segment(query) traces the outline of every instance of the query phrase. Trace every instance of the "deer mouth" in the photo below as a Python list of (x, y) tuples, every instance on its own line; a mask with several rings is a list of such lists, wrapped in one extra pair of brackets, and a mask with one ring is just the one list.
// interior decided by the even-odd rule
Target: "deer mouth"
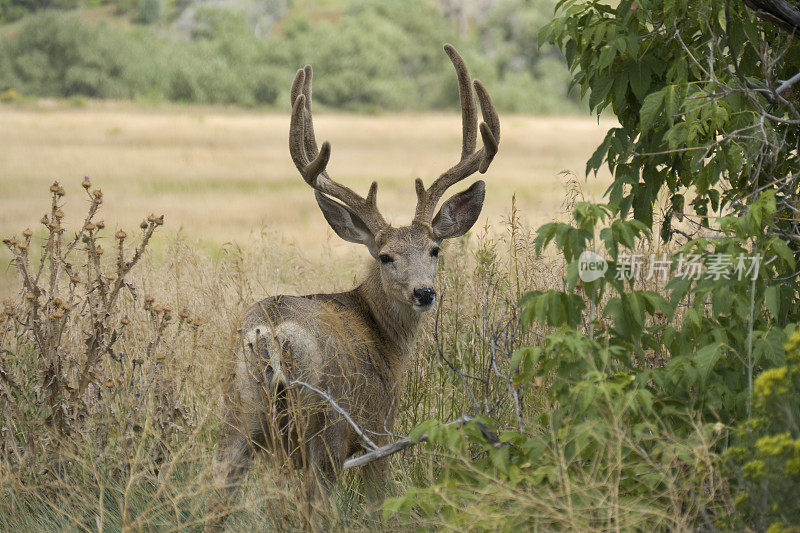
[(434, 307), (436, 299), (434, 295), (432, 300), (424, 304), (416, 301), (412, 303), (412, 308), (414, 311), (422, 313), (430, 310)]

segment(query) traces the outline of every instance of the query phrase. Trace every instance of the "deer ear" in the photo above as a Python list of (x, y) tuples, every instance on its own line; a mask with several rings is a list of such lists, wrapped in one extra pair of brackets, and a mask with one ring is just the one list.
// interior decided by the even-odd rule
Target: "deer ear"
[(360, 217), (344, 205), (331, 199), (322, 193), (315, 191), (315, 196), (318, 204), (327, 222), (337, 235), (346, 241), (366, 245), (372, 251), (374, 243), (374, 236)]
[(443, 203), (439, 211), (433, 220), (432, 227), (438, 240), (457, 237), (466, 233), (473, 225), (479, 217), (485, 197), (485, 184), (482, 180), (478, 180), (466, 190), (456, 194)]

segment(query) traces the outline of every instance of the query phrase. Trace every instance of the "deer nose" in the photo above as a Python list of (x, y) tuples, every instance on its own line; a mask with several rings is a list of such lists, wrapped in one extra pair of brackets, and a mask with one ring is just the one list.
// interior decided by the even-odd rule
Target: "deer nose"
[(416, 289), (412, 292), (417, 303), (422, 306), (426, 306), (431, 304), (435, 301), (436, 293), (433, 288), (424, 288), (420, 289)]

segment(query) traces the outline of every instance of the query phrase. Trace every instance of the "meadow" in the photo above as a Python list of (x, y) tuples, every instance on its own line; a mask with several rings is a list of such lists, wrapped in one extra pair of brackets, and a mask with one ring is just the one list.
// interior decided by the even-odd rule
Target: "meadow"
[[(148, 213), (164, 214), (167, 222), (155, 241), (163, 243), (179, 233), (202, 252), (215, 256), (227, 242), (245, 246), (259, 234), (297, 248), (300, 255), (315, 258), (331, 247), (349, 269), (354, 265), (347, 257), (365, 258), (369, 255), (335, 238), (319, 212), (310, 189), (302, 182), (288, 155), (288, 113), (233, 109), (169, 106), (153, 108), (124, 104), (95, 103), (79, 108), (45, 102), (34, 106), (0, 106), (0, 235), (5, 237), (29, 228), (35, 231), (48, 204), (43, 195), (55, 179), (67, 190), (68, 226), (74, 229), (83, 211), (80, 183), (85, 175), (105, 193), (104, 218), (111, 225), (131, 233)], [(421, 113), (374, 116), (327, 113), (316, 116), (318, 136), (332, 142), (331, 173), (356, 190), (366, 191), (372, 180), (379, 181), (379, 204), (390, 222), (403, 225), (411, 219), (415, 200), (412, 180), (419, 176), (427, 183), (457, 160), (460, 147), (460, 117), (454, 114)], [(512, 196), (525, 223), (535, 227), (560, 215), (567, 189), (563, 170), (575, 173), (587, 200), (600, 198), (611, 180), (607, 173), (584, 181), (585, 162), (612, 123), (588, 118), (502, 115), (502, 148), (487, 178), (487, 200), (478, 225), (494, 228), (509, 214)], [(4, 266), (1, 273), (0, 298), (13, 294), (10, 271)], [(11, 255), (3, 248), (0, 258), (6, 266)], [(318, 281), (309, 291), (325, 288)]]
[[(76, 282), (59, 290), (66, 303), (66, 324), (51, 354), (38, 355), (22, 327), (29, 299), (21, 289), (7, 249), (2, 256), (2, 294), (9, 317), (0, 331), (7, 389), (2, 463), (0, 467), (0, 530), (143, 531), (199, 530), (210, 517), (205, 502), (212, 489), (210, 463), (220, 417), (221, 377), (226, 371), (239, 317), (248, 305), (268, 294), (347, 290), (360, 275), (368, 253), (333, 236), (289, 159), (286, 142), (288, 118), (283, 114), (196, 107), (141, 108), (127, 104), (93, 104), (79, 109), (46, 103), (33, 107), (0, 107), (2, 155), (0, 233), (24, 239), (23, 228), (34, 230), (24, 250), (34, 268), (49, 234), (39, 221), (43, 214), (61, 208), (65, 243), (80, 229), (96, 187), (104, 191), (94, 221), (104, 220), (87, 251), (75, 251)], [(487, 176), (487, 200), (483, 215), (471, 234), (445, 246), (440, 279), (443, 297), (435, 317), (430, 315), (409, 367), (395, 431), (404, 435), (426, 419), (451, 420), (473, 410), (473, 395), (497, 399), (505, 389), (504, 381), (489, 379), (483, 390), (466, 387), (444, 359), (466, 372), (484, 372), (497, 346), (486, 341), (518, 322), (517, 300), (528, 290), (560, 288), (564, 281), (563, 263), (555, 257), (539, 257), (534, 251), (532, 225), (564, 218), (576, 199), (600, 199), (608, 176), (585, 181), (560, 174), (564, 169), (579, 172), (608, 125), (591, 119), (502, 116), (501, 151)], [(427, 180), (453, 163), (460, 147), (458, 115), (373, 115), (318, 114), (317, 135), (332, 141), (332, 174), (358, 190), (376, 178), (380, 184), (379, 202), (388, 218), (402, 224), (410, 218), (414, 199), (411, 179), (419, 174)], [(414, 513), (404, 518), (383, 517), (363, 503), (357, 477), (347, 473), (335, 495), (333, 508), (322, 515), (307, 512), (299, 482), (267, 456), (247, 477), (243, 494), (227, 525), (232, 530), (379, 530), (441, 527), (447, 523)], [(392, 457), (390, 495), (400, 495), (413, 486), (435, 484), (445, 455), (422, 446)], [(128, 235), (119, 242), (123, 255), (130, 259), (140, 235), (154, 231), (146, 253), (124, 278), (127, 283), (101, 323), (93, 323), (85, 310), (98, 305), (97, 283), (108, 285), (114, 259), (120, 228)], [(596, 518), (564, 509), (561, 489), (530, 494), (498, 485), (515, 503), (555, 527), (584, 527)], [(86, 334), (90, 329), (116, 340), (94, 365), (85, 365)], [(536, 328), (505, 336), (504, 356), (496, 361), (507, 373), (512, 351), (540, 334)], [(651, 512), (620, 506), (607, 520), (635, 525)], [(533, 420), (547, 405), (536, 392), (525, 400), (522, 415)], [(62, 396), (50, 397), (47, 374), (64, 385)], [(148, 214), (165, 215), (164, 225), (145, 221), (146, 231), (136, 228)], [(513, 425), (507, 402), (493, 415)], [(576, 495), (605, 483), (599, 477), (578, 488)], [(475, 528), (492, 529), (493, 517), (485, 514)], [(54, 179), (62, 183), (64, 195), (48, 192)], [(95, 243), (113, 251), (102, 257), (93, 254)], [(87, 192), (80, 187), (84, 174), (93, 178)], [(57, 360), (60, 371), (50, 375), (49, 360)], [(85, 394), (73, 395), (86, 375)], [(79, 267), (97, 259), (98, 271)], [(54, 433), (53, 406), (61, 422)], [(58, 310), (45, 320), (61, 320)]]

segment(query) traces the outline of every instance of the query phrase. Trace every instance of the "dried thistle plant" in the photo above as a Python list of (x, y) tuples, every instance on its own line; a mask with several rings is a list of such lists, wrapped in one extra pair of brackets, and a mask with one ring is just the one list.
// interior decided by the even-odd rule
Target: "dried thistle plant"
[[(66, 190), (56, 181), (50, 187), (50, 210), (40, 220), (46, 231), (42, 244), (36, 244), (31, 229), (23, 230), (21, 238), (14, 236), (2, 240), (13, 256), (11, 261), (19, 276), (20, 283), (19, 300), (5, 302), (0, 330), (0, 418), (5, 430), (1, 451), (12, 452), (19, 461), (37, 449), (51, 447), (62, 437), (74, 437), (90, 417), (100, 389), (109, 385), (109, 378), (100, 365), (104, 354), (115, 358), (114, 347), (131, 321), (119, 312), (120, 297), (127, 291), (134, 300), (137, 292), (127, 278), (144, 254), (156, 229), (163, 224), (163, 216), (151, 215), (141, 223), (141, 235), (132, 252), (126, 254), (127, 233), (119, 229), (112, 238), (106, 235), (104, 221), (96, 219), (104, 199), (102, 190), (93, 188), (88, 177), (81, 182), (89, 201), (88, 211), (79, 229), (72, 238), (65, 238), (63, 202)], [(36, 410), (31, 406), (43, 406), (47, 435), (27, 427), (26, 414)], [(104, 260), (104, 243), (115, 256)], [(13, 360), (16, 370), (9, 370), (8, 360)]]

